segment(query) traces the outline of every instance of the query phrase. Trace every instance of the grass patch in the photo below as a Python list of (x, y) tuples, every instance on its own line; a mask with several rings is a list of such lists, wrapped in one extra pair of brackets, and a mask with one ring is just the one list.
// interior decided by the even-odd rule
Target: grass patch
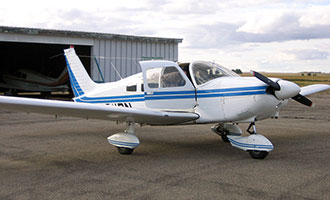
[[(318, 74), (315, 76), (303, 76), (299, 73), (261, 73), (264, 75), (268, 77), (280, 78), (286, 80), (294, 82), (300, 86), (305, 86), (313, 84), (330, 84), (330, 74)], [(245, 77), (253, 76), (249, 73), (244, 73), (240, 75), (242, 76)]]

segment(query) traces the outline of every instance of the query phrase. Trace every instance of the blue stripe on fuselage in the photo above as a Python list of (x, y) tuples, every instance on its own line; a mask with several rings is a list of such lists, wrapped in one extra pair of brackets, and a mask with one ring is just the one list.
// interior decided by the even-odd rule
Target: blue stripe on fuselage
[[(143, 93), (145, 94), (129, 95), (112, 96), (100, 97), (89, 97), (85, 96), (74, 99), (78, 102), (95, 103), (109, 103), (132, 102), (139, 102), (147, 100), (162, 100), (185, 99), (195, 99), (195, 95), (196, 91), (194, 90), (189, 90), (187, 91), (158, 91), (151, 94)], [(255, 86), (253, 87), (247, 87), (231, 88), (219, 89), (201, 90), (197, 91), (197, 98), (206, 98), (223, 97), (238, 96), (255, 95), (259, 95), (266, 94), (266, 90), (267, 86)]]
[(203, 90), (199, 90), (198, 89), (197, 94), (204, 93), (211, 93), (228, 92), (245, 91), (260, 90), (264, 90), (268, 87), (266, 86), (254, 86), (250, 87), (245, 87), (233, 88), (217, 89)]

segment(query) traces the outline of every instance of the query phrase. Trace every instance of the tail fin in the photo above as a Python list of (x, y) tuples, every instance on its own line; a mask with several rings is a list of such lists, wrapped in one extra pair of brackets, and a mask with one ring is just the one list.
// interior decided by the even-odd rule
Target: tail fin
[(83, 95), (91, 91), (95, 88), (96, 84), (89, 76), (79, 58), (76, 54), (74, 48), (70, 48), (64, 50), (67, 66), (71, 84), (71, 86), (75, 96), (76, 97)]

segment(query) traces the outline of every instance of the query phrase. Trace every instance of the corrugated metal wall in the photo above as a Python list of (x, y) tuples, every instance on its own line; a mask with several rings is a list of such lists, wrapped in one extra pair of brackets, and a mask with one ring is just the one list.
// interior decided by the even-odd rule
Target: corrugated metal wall
[[(104, 40), (94, 39), (94, 45), (92, 48), (91, 71), (91, 75), (94, 81), (102, 82), (102, 78), (99, 71), (100, 70), (104, 78), (105, 82), (110, 82), (115, 81), (120, 79), (114, 69), (111, 65), (111, 62), (116, 68), (120, 74), (123, 78), (131, 75), (141, 71), (141, 70), (138, 64), (138, 61), (150, 59), (160, 59), (176, 61), (178, 60), (178, 44), (174, 42), (155, 42), (145, 41), (123, 40), (116, 39), (112, 40)], [(97, 63), (95, 60), (96, 57)], [(99, 67), (97, 65), (98, 62)]]

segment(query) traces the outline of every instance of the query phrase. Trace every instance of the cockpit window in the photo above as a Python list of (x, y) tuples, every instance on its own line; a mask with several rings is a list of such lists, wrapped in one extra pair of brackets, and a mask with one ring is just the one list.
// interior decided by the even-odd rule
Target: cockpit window
[(227, 69), (215, 63), (205, 62), (195, 62), (192, 67), (193, 75), (197, 85), (200, 85), (214, 79), (224, 76), (238, 76), (238, 75)]

